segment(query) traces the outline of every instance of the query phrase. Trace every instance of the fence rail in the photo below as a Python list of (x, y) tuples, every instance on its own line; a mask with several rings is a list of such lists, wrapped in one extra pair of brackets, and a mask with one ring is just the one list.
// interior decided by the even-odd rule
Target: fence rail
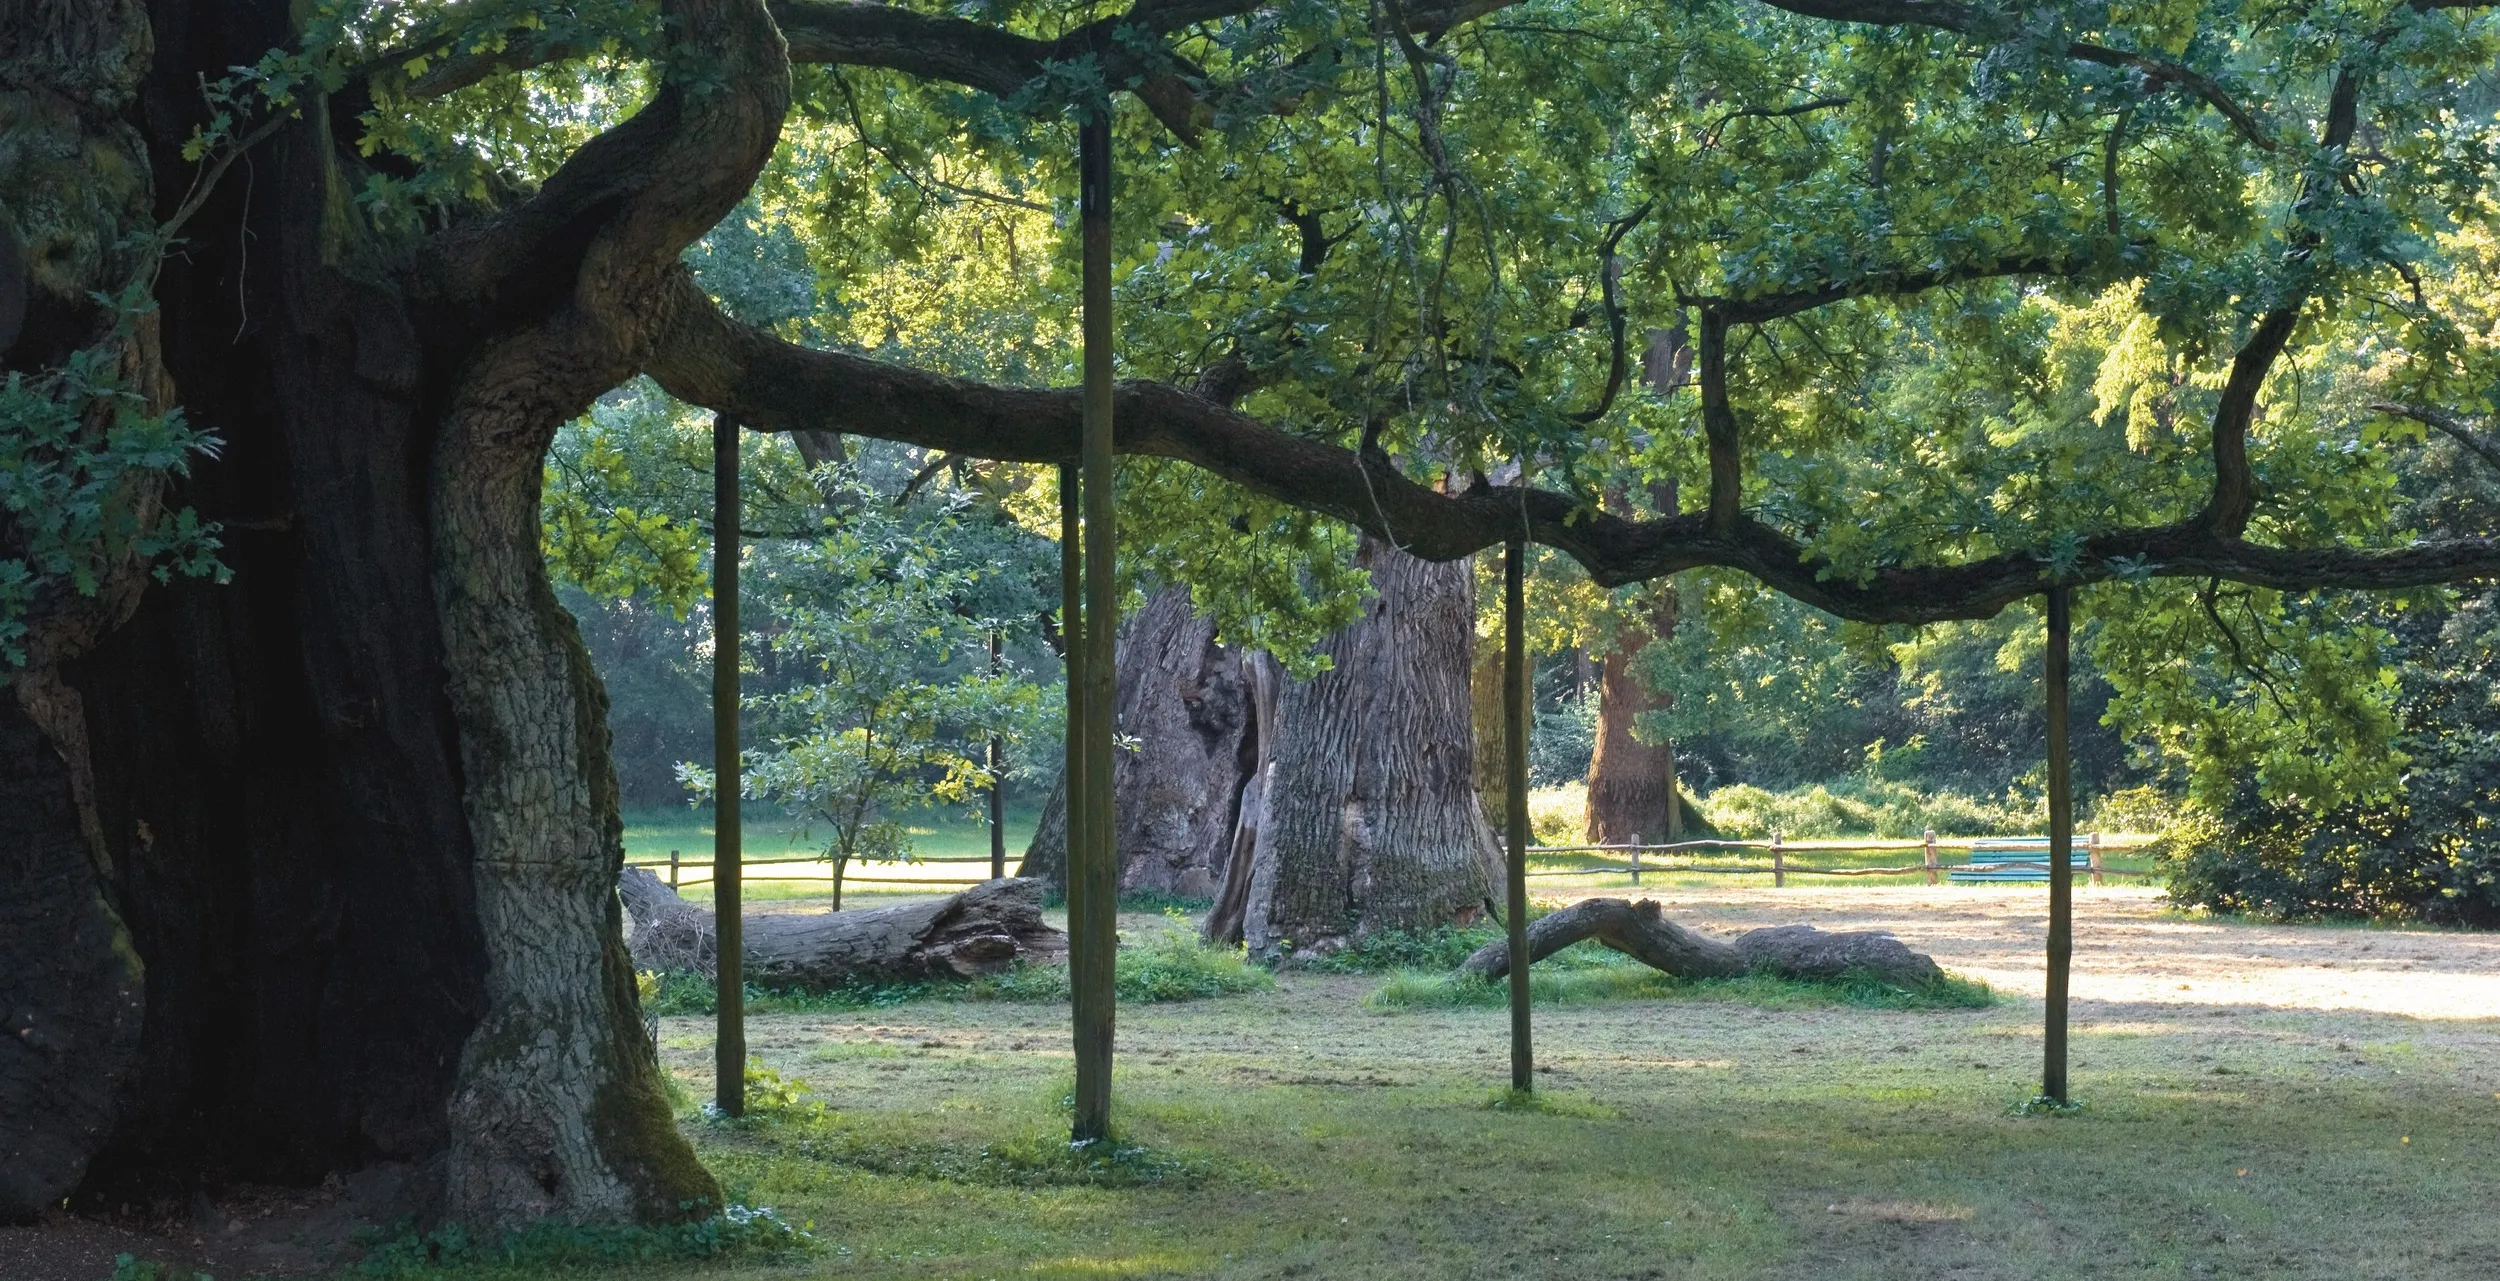
[[(908, 863), (855, 861), (842, 877), (846, 887), (899, 885), (970, 886), (987, 880), (988, 855), (916, 858)], [(628, 858), (625, 865), (664, 872), (666, 882), (674, 889), (711, 883), (713, 861), (709, 856), (689, 858), (672, 849), (667, 858)], [(813, 863), (824, 869), (818, 876), (770, 875), (753, 879), (781, 881), (832, 880), (831, 864), (818, 855), (801, 855), (780, 857), (740, 858), (740, 869)], [(979, 874), (967, 876), (894, 876), (863, 873), (861, 867), (917, 866), (932, 864), (967, 864), (979, 866)], [(704, 869), (701, 875), (686, 875), (689, 869)]]
[[(1586, 854), (1626, 854), (1629, 861), (1599, 867), (1531, 870), (1527, 875), (1534, 877), (1628, 874), (1636, 887), (1644, 874), (1771, 875), (1780, 887), (1790, 875), (1840, 877), (1926, 874), (1928, 884), (1936, 884), (1941, 873), (2051, 869), (2048, 860), (1945, 864), (1936, 857), (1942, 851), (2010, 850), (2036, 845), (2045, 851), (2049, 838), (2037, 836), (1938, 837), (1931, 833), (1922, 839), (1787, 841), (1775, 834), (1770, 840), (1699, 840), (1659, 843), (1630, 842), (1528, 847), (1531, 855)], [(847, 886), (967, 886), (987, 880), (988, 855), (920, 858), (907, 863), (857, 864), (843, 876)], [(2149, 870), (2105, 867), (2103, 851), (2142, 848), (2152, 837), (2088, 834), (2075, 836), (2073, 848), (2089, 856), (2084, 870), (2096, 886), (2106, 876), (2148, 876)], [(1790, 854), (1913, 851), (1926, 855), (1918, 864), (1857, 868), (1830, 868), (1790, 864)], [(627, 866), (666, 871), (667, 884), (679, 889), (712, 882), (710, 857), (688, 858), (673, 849), (666, 858), (627, 859)], [(1773, 855), (1769, 864), (1736, 866), (1644, 860), (1644, 856), (1708, 850), (1763, 850)], [(980, 869), (972, 875), (937, 876), (873, 875), (856, 868), (922, 865), (970, 864)], [(825, 867), (821, 877), (831, 881), (831, 866), (817, 855), (741, 859), (742, 868), (813, 864)], [(804, 881), (815, 877), (777, 875), (756, 880)], [(702, 875), (685, 874), (700, 867)]]
[[(1938, 884), (1940, 876), (1958, 872), (2049, 871), (2053, 866), (2046, 858), (2050, 839), (2043, 836), (1938, 837), (1931, 829), (1921, 839), (1788, 841), (1776, 832), (1768, 841), (1711, 839), (1660, 843), (1643, 843), (1636, 834), (1631, 842), (1529, 847), (1529, 854), (1627, 854), (1629, 861), (1596, 868), (1543, 869), (1526, 873), (1531, 876), (1575, 876), (1628, 874), (1636, 887), (1648, 873), (1771, 875), (1776, 886), (1785, 886), (1787, 876), (1863, 876), (1924, 874), (1928, 884)], [(2087, 857), (2083, 870), (2095, 886), (2107, 876), (2151, 876), (2148, 870), (2107, 868), (2103, 856), (2106, 850), (2141, 848), (2154, 838), (2138, 836), (2111, 837), (2096, 833), (2075, 835), (2070, 849)], [(1924, 854), (1920, 864), (1864, 868), (1830, 868), (1789, 864), (1790, 854), (1914, 851)], [(1682, 861), (1645, 861), (1645, 855), (1709, 850), (1765, 850), (1772, 856), (1769, 865), (1711, 865)], [(1938, 859), (1943, 850), (2021, 852), (2036, 846), (2043, 852), (2042, 861), (2000, 860), (1947, 864)]]

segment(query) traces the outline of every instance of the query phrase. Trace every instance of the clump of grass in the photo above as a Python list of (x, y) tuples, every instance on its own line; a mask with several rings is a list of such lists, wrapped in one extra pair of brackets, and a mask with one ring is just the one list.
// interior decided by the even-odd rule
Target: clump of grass
[(1494, 1092), (1484, 1105), (1487, 1110), (1514, 1113), (1529, 1113), (1592, 1120), (1619, 1119), (1621, 1114), (1600, 1104), (1570, 1095), (1541, 1090), (1522, 1090), (1507, 1088)]
[(2022, 1117), (2052, 1116), (2070, 1116), (2083, 1112), (2087, 1106), (2083, 1100), (2070, 1098), (2061, 1100), (2043, 1093), (2011, 1105), (2007, 1110), (2007, 1115)]
[(766, 1064), (760, 1056), (750, 1056), (744, 1071), (744, 1113), (735, 1119), (721, 1116), (714, 1101), (705, 1101), (699, 1110), (708, 1118), (734, 1125), (765, 1126), (812, 1122), (830, 1118), (830, 1109), (804, 1082), (786, 1078)]
[[(1406, 969), (1425, 970), (1452, 970), (1479, 948), (1505, 938), (1501, 923), (1488, 919), (1465, 926), (1443, 925), (1423, 930), (1379, 930), (1359, 939), (1337, 953), (1301, 963), (1305, 969), (1327, 973), (1379, 973)], [(1530, 901), (1528, 919), (1534, 921), (1565, 905), (1558, 900), (1538, 899)]]
[(1342, 951), (1305, 963), (1308, 969), (1330, 973), (1370, 973), (1412, 969), (1419, 970), (1452, 969), (1479, 948), (1502, 937), (1501, 927), (1487, 923), (1463, 927), (1444, 925), (1425, 930), (1381, 930), (1360, 939)]
[[(1065, 965), (1018, 965), (1008, 971), (963, 982), (932, 980), (846, 984), (826, 989), (770, 988), (747, 984), (745, 1002), (749, 1013), (818, 1013), (890, 1007), (921, 1000), (1053, 1002), (1068, 1000), (1069, 990)], [(1182, 1001), (1268, 990), (1275, 984), (1271, 973), (1250, 963), (1240, 949), (1207, 946), (1189, 932), (1176, 930), (1119, 951), (1114, 966), (1118, 999), (1124, 1002)], [(660, 1015), (707, 1015), (714, 1012), (716, 993), (711, 980), (688, 972), (644, 976), (644, 1009)]]
[(819, 1247), (808, 1226), (794, 1225), (771, 1208), (729, 1204), (713, 1214), (671, 1225), (541, 1223), (490, 1238), (474, 1237), (455, 1225), (420, 1234), (411, 1226), (377, 1243), (349, 1275), (364, 1278), (409, 1278), (456, 1270), (461, 1276), (544, 1275), (547, 1269), (576, 1269), (597, 1273), (623, 1263), (745, 1258), (767, 1260), (814, 1252)]
[(215, 1281), (211, 1275), (139, 1258), (131, 1254), (124, 1253), (117, 1256), (109, 1281)]
[(987, 1186), (1127, 1188), (1160, 1185), (1194, 1186), (1212, 1174), (1214, 1164), (1198, 1154), (1163, 1151), (1115, 1138), (1076, 1144), (1053, 1134), (1034, 1134), (970, 1148), (944, 1144), (895, 1142), (889, 1137), (825, 1126), (792, 1146), (799, 1156), (873, 1173)]
[[(1174, 929), (1140, 945), (1121, 947), (1114, 962), (1117, 997), (1124, 1002), (1184, 1001), (1272, 989), (1275, 980), (1268, 971), (1249, 963), (1242, 949), (1207, 946), (1190, 931)], [(1069, 999), (1067, 972), (1064, 966), (1020, 966), (1004, 974), (977, 979), (959, 988), (961, 998), (1045, 1002)]]
[[(1539, 1005), (1556, 1005), (1630, 999), (1674, 999), (1732, 1001), (1778, 1009), (1842, 1006), (1898, 1010), (1982, 1008), (1996, 1004), (1998, 997), (1986, 983), (1947, 975), (1926, 985), (1901, 985), (1865, 971), (1854, 971), (1831, 980), (1797, 980), (1756, 973), (1730, 978), (1686, 979), (1664, 973), (1604, 950), (1585, 954), (1580, 944), (1543, 961), (1530, 970), (1531, 1001)], [(1507, 979), (1485, 979), (1444, 972), (1400, 970), (1364, 1000), (1367, 1008), (1386, 1011), (1412, 1009), (1503, 1005), (1508, 999)]]

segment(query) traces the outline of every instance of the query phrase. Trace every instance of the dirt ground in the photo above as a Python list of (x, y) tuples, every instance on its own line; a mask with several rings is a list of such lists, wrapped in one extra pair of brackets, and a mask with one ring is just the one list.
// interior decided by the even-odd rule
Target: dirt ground
[[(2216, 1005), (2294, 1009), (2366, 1011), (2425, 1019), (2500, 1018), (2500, 934), (2348, 926), (2270, 925), (2171, 915), (2158, 888), (2077, 886), (2071, 995), (2080, 1016), (2108, 1017), (2134, 1006)], [(2047, 903), (2045, 886), (1984, 885), (1931, 887), (1747, 888), (1649, 891), (1679, 921), (1725, 931), (1796, 921), (1829, 929), (1889, 930), (1951, 971), (1987, 981), (2001, 992), (2038, 998), (2042, 993)]]
[[(2500, 1236), (2500, 935), (2380, 928), (2250, 925), (2165, 914), (2157, 890), (2078, 887), (2073, 1019), (2076, 1092), (2094, 1105), (2078, 1120), (2021, 1120), (2004, 1111), (2037, 1083), (2045, 890), (2037, 887), (1651, 889), (1676, 920), (1726, 933), (1772, 922), (1886, 930), (2012, 998), (1991, 1010), (1902, 1012), (1649, 1000), (1565, 1006), (1537, 1014), (1540, 1083), (1587, 1114), (1506, 1119), (1482, 1111), (1483, 1092), (1502, 1078), (1504, 1019), (1499, 1009), (1364, 1010), (1375, 976), (1286, 975), (1275, 992), (1121, 1011), (1121, 1106), (1146, 1141), (1217, 1155), (1243, 1169), (1200, 1191), (993, 1188), (864, 1170), (695, 1125), (706, 1158), (738, 1194), (815, 1222), (837, 1258), (725, 1276), (1631, 1277), (2291, 1277), (2490, 1278)], [(833, 1106), (843, 1132), (900, 1150), (974, 1151), (1003, 1134), (1051, 1129), (1068, 1058), (1063, 1006), (919, 1001), (882, 1010), (757, 1017), (750, 1047)], [(120, 1251), (239, 1278), (313, 1275), (300, 1261), (335, 1248), (367, 1188), (350, 1184), (159, 1207), (149, 1218), (0, 1229), (0, 1281), (103, 1281)], [(697, 1097), (709, 1093), (710, 1028), (703, 1019), (667, 1020), (663, 1059)], [(1169, 924), (1144, 915), (1122, 922), (1132, 933)]]

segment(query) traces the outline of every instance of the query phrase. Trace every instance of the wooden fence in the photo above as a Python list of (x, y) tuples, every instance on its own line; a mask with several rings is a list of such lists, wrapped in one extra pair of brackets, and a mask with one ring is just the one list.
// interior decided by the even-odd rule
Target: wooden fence
[[(1790, 876), (1847, 877), (1923, 874), (1928, 885), (1955, 871), (2049, 870), (2045, 837), (1937, 837), (1931, 832), (1922, 839), (1787, 841), (1777, 834), (1767, 841), (1703, 840), (1650, 844), (1639, 842), (1529, 847), (1530, 857), (1566, 854), (1621, 855), (1622, 861), (1596, 867), (1531, 870), (1529, 876), (1581, 876), (1626, 874), (1637, 888), (1646, 874), (1770, 875), (1781, 888)], [(989, 858), (985, 855), (895, 862), (855, 862), (844, 878), (845, 887), (925, 886), (964, 887), (987, 880)], [(711, 882), (711, 862), (709, 857), (687, 858), (673, 849), (666, 858), (629, 859), (627, 865), (650, 868), (677, 889)], [(2103, 851), (2138, 848), (2150, 839), (2078, 835), (2075, 846), (2089, 857), (2084, 870), (2093, 885), (2102, 885), (2105, 876), (2145, 876), (2149, 871), (2105, 867)], [(1921, 862), (1896, 866), (1834, 868), (1790, 863), (1791, 855), (1885, 852), (1920, 852)], [(812, 875), (767, 874), (751, 878), (758, 881), (831, 880), (831, 865), (819, 856), (799, 855), (741, 860), (742, 869), (812, 864), (822, 870)], [(2004, 850), (2033, 843), (2043, 847), (2042, 861), (1940, 862), (1942, 851)], [(1766, 863), (1734, 865), (1673, 860), (1673, 853), (1760, 850), (1770, 855)], [(890, 874), (892, 869), (965, 867), (966, 871), (919, 876)]]
[[(905, 862), (855, 860), (842, 879), (846, 888), (896, 885), (965, 887), (987, 881), (990, 860), (987, 854), (973, 857), (923, 858)], [(627, 859), (626, 866), (649, 868), (675, 889), (705, 884), (713, 880), (709, 856), (690, 858), (673, 849), (666, 858)], [(745, 876), (750, 881), (797, 881), (822, 879), (831, 884), (832, 863), (816, 855), (798, 855), (762, 858), (749, 857), (739, 860), (742, 872), (757, 868), (811, 864), (822, 870), (812, 874)], [(970, 875), (899, 876), (883, 874), (885, 869), (957, 864), (978, 868)], [(688, 874), (699, 868), (701, 874)]]
[[(1786, 841), (1776, 832), (1768, 841), (1701, 840), (1654, 844), (1642, 843), (1637, 836), (1627, 843), (1529, 847), (1529, 855), (1576, 853), (1627, 856), (1624, 862), (1597, 868), (1540, 869), (1526, 873), (1531, 876), (1573, 876), (1628, 874), (1636, 887), (1645, 873), (1772, 875), (1775, 886), (1784, 887), (1790, 875), (1848, 877), (1924, 874), (1927, 885), (1938, 884), (1944, 874), (1974, 871), (2050, 870), (2044, 836), (1939, 838), (1930, 830), (1922, 839), (1876, 840)], [(2108, 868), (2104, 861), (2104, 850), (2138, 848), (2150, 838), (2108, 838), (2096, 833), (2075, 836), (2075, 847), (2088, 855), (2084, 870), (2093, 885), (2103, 884), (2105, 876), (2152, 875), (2146, 870)], [(1789, 855), (1803, 853), (1861, 853), (1920, 851), (1921, 862), (1897, 866), (1833, 868), (1789, 863)], [(1644, 856), (1702, 850), (1764, 850), (1771, 856), (1767, 864), (1749, 865), (1663, 861)], [(2042, 846), (2042, 861), (2002, 860), (1945, 864), (1938, 857), (1942, 851), (2002, 850), (2034, 844)]]

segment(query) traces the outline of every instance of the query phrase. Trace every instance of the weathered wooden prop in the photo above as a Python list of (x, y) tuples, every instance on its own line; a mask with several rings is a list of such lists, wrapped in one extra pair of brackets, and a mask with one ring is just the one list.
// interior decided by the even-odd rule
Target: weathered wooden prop
[[(762, 913), (742, 918), (744, 979), (767, 986), (825, 988), (847, 983), (966, 978), (1003, 971), (1019, 960), (1041, 963), (1065, 955), (1067, 937), (1042, 919), (1045, 885), (1032, 879), (1003, 878), (976, 885), (946, 898), (874, 909), (819, 913)], [(632, 921), (628, 945), (637, 970), (689, 970), (715, 975), (719, 941), (713, 913), (686, 902), (649, 870), (629, 866), (619, 878), (619, 890)]]
[[(1715, 938), (1666, 919), (1657, 901), (1596, 898), (1580, 901), (1529, 923), (1526, 943), (1532, 964), (1576, 942), (1590, 938), (1664, 972), (1686, 978), (1731, 977), (1756, 971), (1790, 979), (1834, 979), (1857, 971), (1903, 986), (1921, 986), (1942, 979), (1942, 972), (1930, 957), (1913, 951), (1890, 934), (1879, 932), (1825, 932), (1804, 924), (1762, 928), (1728, 939)], [(1459, 973), (1491, 979), (1510, 972), (1508, 941), (1495, 941), (1476, 951), (1459, 966)]]

